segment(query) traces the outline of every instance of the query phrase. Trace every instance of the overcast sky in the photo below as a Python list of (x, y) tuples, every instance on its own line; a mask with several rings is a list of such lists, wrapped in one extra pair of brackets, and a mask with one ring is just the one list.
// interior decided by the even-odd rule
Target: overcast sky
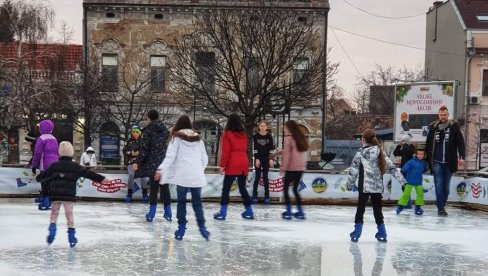
[[(334, 62), (340, 62), (340, 72), (337, 76), (338, 84), (350, 94), (354, 91), (359, 75), (368, 75), (375, 67), (375, 63), (384, 66), (392, 66), (399, 68), (405, 65), (410, 68), (418, 68), (423, 66), (424, 60), (424, 51), (387, 43), (388, 42), (406, 45), (423, 49), (425, 45), (425, 14), (435, 0), (330, 0), (331, 9), (329, 15), (328, 45), (332, 47), (331, 58)], [(75, 30), (73, 43), (82, 44), (82, 0), (50, 0), (55, 9), (58, 22), (64, 21)], [(394, 19), (383, 18), (392, 16)], [(370, 37), (374, 39), (365, 38), (360, 36)], [(55, 31), (52, 36), (57, 36)], [(381, 42), (376, 40), (382, 40), (387, 42)]]

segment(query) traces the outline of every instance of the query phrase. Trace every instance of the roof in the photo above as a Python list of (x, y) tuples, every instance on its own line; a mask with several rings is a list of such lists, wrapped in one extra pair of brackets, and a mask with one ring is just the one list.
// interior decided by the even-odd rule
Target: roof
[(455, 2), (455, 6), (456, 6), (465, 25), (469, 29), (488, 29), (488, 21), (479, 21), (476, 16), (479, 15), (483, 15), (488, 16), (488, 0), (450, 0)]
[[(30, 70), (49, 70), (54, 62), (62, 66), (64, 71), (75, 71), (82, 61), (82, 45), (66, 44), (34, 44), (22, 43), (21, 48), (21, 59), (29, 62)], [(14, 64), (16, 64), (17, 56), (17, 48), (18, 44), (14, 42), (15, 43), (0, 43), (0, 60), (6, 61), (10, 60)]]
[[(101, 5), (120, 6), (124, 5), (141, 6), (170, 6), (193, 7), (217, 6), (226, 7), (250, 7), (258, 5), (261, 5), (262, 1), (258, 0), (220, 0), (217, 5), (215, 0), (210, 0), (138, 0), (83, 0), (83, 5)], [(273, 6), (283, 8), (291, 8), (322, 9), (329, 9), (329, 0), (315, 0), (301, 1), (279, 0), (271, 0)]]

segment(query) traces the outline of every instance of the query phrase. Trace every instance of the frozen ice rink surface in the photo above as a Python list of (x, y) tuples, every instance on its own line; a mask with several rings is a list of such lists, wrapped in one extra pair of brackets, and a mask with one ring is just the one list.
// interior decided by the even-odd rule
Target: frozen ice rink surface
[[(393, 207), (384, 207), (385, 220), (388, 234), (388, 244), (378, 243), (374, 237), (376, 230), (371, 208), (367, 207), (363, 235), (357, 244), (350, 243), (349, 234), (353, 228), (355, 207), (331, 206), (305, 206), (306, 220), (283, 221), (280, 215), (283, 210), (282, 205), (254, 206), (256, 219), (252, 221), (243, 220), (239, 215), (243, 210), (241, 203), (230, 206), (226, 221), (214, 221), (211, 215), (219, 209), (217, 203), (204, 203), (207, 227), (211, 234), (209, 242), (205, 241), (198, 232), (191, 205), (188, 204), (188, 229), (183, 241), (176, 241), (173, 234), (177, 227), (176, 218), (171, 222), (163, 221), (161, 207), (153, 223), (146, 222), (144, 216), (149, 206), (141, 203), (97, 202), (78, 202), (75, 207), (75, 220), (78, 242), (74, 249), (69, 248), (63, 211), (58, 220), (58, 233), (53, 244), (49, 247), (45, 242), (47, 233), (49, 212), (39, 212), (32, 199), (0, 199), (0, 275), (220, 275), (418, 275), (488, 275), (488, 213), (471, 211), (450, 207), (448, 218), (438, 217), (434, 206), (426, 206), (424, 216), (416, 217), (410, 209), (397, 216)], [(176, 203), (172, 204), (174, 217), (176, 212)]]

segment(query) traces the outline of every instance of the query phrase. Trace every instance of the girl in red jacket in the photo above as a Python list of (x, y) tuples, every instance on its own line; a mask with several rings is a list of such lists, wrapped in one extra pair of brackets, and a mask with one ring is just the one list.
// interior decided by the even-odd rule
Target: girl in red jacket
[(220, 168), (219, 170), (221, 174), (225, 174), (223, 182), (223, 185), (221, 201), (221, 207), (220, 211), (214, 214), (214, 219), (219, 220), (225, 220), (227, 212), (227, 207), (229, 203), (229, 194), (232, 183), (237, 179), (239, 191), (243, 200), (245, 210), (242, 214), (243, 219), (254, 219), (253, 212), (251, 205), (251, 200), (246, 187), (246, 180), (249, 169), (249, 163), (247, 149), (247, 136), (239, 115), (235, 114), (231, 114), (228, 120), (221, 139), (222, 150), (221, 153), (221, 159), (219, 164)]
[(285, 138), (284, 141), (284, 149), (273, 155), (282, 155), (282, 163), (280, 169), (280, 174), (284, 174), (284, 195), (286, 207), (286, 211), (281, 215), (285, 219), (291, 219), (292, 215), (291, 208), (291, 204), (288, 192), (289, 186), (293, 184), (293, 189), (297, 208), (297, 212), (294, 214), (295, 218), (301, 219), (305, 219), (301, 203), (301, 198), (298, 191), (299, 184), (305, 167), (304, 152), (308, 150), (309, 146), (305, 136), (295, 121), (291, 120), (285, 122), (284, 131)]

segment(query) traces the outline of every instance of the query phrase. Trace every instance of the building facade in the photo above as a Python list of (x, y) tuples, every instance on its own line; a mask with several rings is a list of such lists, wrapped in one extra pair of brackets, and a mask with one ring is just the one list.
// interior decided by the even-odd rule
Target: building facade
[[(83, 41), (85, 62), (98, 62), (103, 74), (110, 75), (116, 81), (107, 83), (107, 91), (116, 90), (124, 78), (121, 67), (129, 65), (139, 70), (145, 70), (157, 78), (151, 78), (150, 88), (157, 92), (155, 100), (161, 105), (178, 106), (171, 92), (166, 65), (177, 42), (182, 39), (183, 29), (191, 27), (196, 15), (215, 11), (220, 9), (242, 11), (254, 9), (260, 5), (263, 1), (246, 1), (168, 0), (114, 0), (110, 1), (98, 0), (83, 0), (83, 18)], [(283, 119), (296, 119), (300, 124), (309, 137), (312, 147), (307, 158), (311, 160), (320, 160), (322, 134), (322, 99), (318, 99), (307, 106), (292, 106), (286, 115), (267, 116), (277, 143), (281, 147)], [(186, 113), (195, 119), (195, 127), (201, 131), (206, 143), (208, 152), (211, 159), (216, 161), (218, 147), (219, 135), (225, 122), (224, 118), (217, 118), (208, 114), (194, 102), (182, 107), (177, 107), (173, 115), (168, 117), (165, 122), (170, 126), (179, 115)], [(266, 2), (282, 12), (299, 13), (305, 16), (312, 16), (317, 20), (319, 32), (326, 48), (327, 15), (329, 10), (328, 0), (291, 1), (279, 0), (274, 0)], [(103, 151), (103, 141), (99, 140), (98, 148)]]

